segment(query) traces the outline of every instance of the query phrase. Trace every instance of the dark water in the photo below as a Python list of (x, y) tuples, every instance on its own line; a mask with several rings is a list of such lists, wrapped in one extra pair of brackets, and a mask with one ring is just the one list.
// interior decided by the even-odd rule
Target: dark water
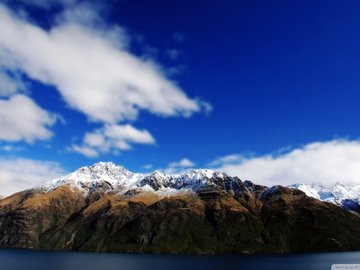
[(330, 270), (332, 264), (360, 264), (360, 252), (333, 253), (315, 254), (291, 255), (245, 255), (211, 256), (179, 255), (151, 255), (129, 254), (105, 254), (70, 252), (45, 252), (14, 250), (0, 250), (0, 270), (24, 270), (33, 269), (40, 270), (44, 269), (57, 270), (64, 269), (79, 270), (83, 269), (90, 270), (136, 269), (159, 270), (165, 269), (178, 270), (204, 269), (208, 270), (215, 269), (247, 269), (251, 270), (262, 269), (291, 270), (305, 269)]

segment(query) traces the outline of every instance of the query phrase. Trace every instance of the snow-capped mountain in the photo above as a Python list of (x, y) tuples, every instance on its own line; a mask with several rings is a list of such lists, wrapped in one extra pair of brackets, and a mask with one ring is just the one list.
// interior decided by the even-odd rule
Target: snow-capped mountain
[[(149, 174), (133, 173), (111, 162), (100, 162), (90, 166), (83, 167), (63, 177), (50, 181), (39, 187), (48, 191), (53, 190), (62, 185), (67, 184), (74, 188), (80, 189), (86, 196), (100, 188), (110, 191), (114, 191), (120, 194), (134, 194), (143, 191), (152, 191), (164, 196), (174, 194), (178, 192), (189, 191), (197, 192), (202, 189), (207, 189), (228, 182), (228, 187), (223, 187), (224, 190), (229, 189), (236, 189), (236, 181), (240, 180), (236, 177), (230, 177), (227, 174), (205, 169), (189, 170), (175, 174), (168, 174), (158, 171)], [(327, 187), (320, 185), (310, 185), (298, 183), (288, 187), (298, 189), (304, 192), (309, 196), (327, 202), (333, 203), (349, 210), (358, 210), (360, 199), (360, 185), (351, 185), (347, 186), (340, 184), (335, 185), (331, 187)]]
[(104, 188), (110, 191), (114, 191), (120, 194), (133, 193), (144, 191), (153, 191), (163, 195), (171, 194), (180, 191), (197, 191), (216, 186), (214, 179), (218, 179), (231, 178), (224, 173), (220, 173), (215, 171), (205, 169), (189, 170), (176, 174), (168, 174), (158, 171), (148, 174), (134, 173), (127, 170), (121, 166), (116, 165), (111, 162), (100, 162), (90, 166), (83, 167), (65, 176), (46, 183), (38, 188), (49, 191), (53, 190), (62, 185), (66, 184), (81, 190), (86, 194), (91, 193), (99, 188)]
[[(101, 162), (88, 167), (83, 167), (65, 176), (46, 183), (38, 187), (16, 193), (0, 201), (0, 248), (22, 248), (116, 252), (187, 253), (212, 254), (217, 253), (265, 253), (343, 251), (360, 250), (360, 212), (353, 203), (358, 201), (359, 190), (355, 187), (347, 187), (339, 185), (330, 189), (318, 186), (295, 185), (291, 188), (279, 186), (267, 187), (211, 170), (189, 170), (182, 173), (168, 174), (158, 171), (148, 174), (134, 173), (112, 163)], [(299, 188), (311, 196), (331, 203), (322, 202), (306, 196), (304, 192), (293, 188)], [(343, 209), (355, 210), (357, 214)]]
[[(74, 172), (46, 183), (36, 188), (47, 191), (51, 191), (62, 185), (68, 185), (81, 191), (85, 196), (89, 196), (95, 191), (101, 189), (106, 193), (111, 191), (121, 195), (132, 195), (146, 191), (151, 191), (156, 193), (161, 196), (167, 196), (176, 194), (180, 192), (197, 192), (213, 188), (219, 188), (225, 191), (238, 191), (240, 178), (228, 176), (227, 174), (207, 169), (188, 170), (180, 173), (169, 174), (159, 171), (147, 174), (135, 173), (129, 171), (122, 167), (110, 162), (100, 162), (90, 166), (82, 167)], [(298, 189), (302, 191), (308, 196), (327, 202), (335, 204), (349, 210), (360, 211), (360, 185), (347, 185), (337, 184), (331, 187), (327, 187), (317, 184), (310, 185), (299, 183), (287, 187)], [(265, 190), (264, 194), (276, 189), (276, 185)], [(248, 185), (253, 183), (245, 180), (244, 185), (249, 189)]]
[(327, 202), (333, 203), (342, 207), (348, 210), (360, 210), (360, 185), (349, 185), (337, 184), (330, 187), (326, 187), (322, 185), (318, 184), (306, 185), (308, 184), (297, 183), (288, 187), (298, 189), (304, 192), (308, 196)]

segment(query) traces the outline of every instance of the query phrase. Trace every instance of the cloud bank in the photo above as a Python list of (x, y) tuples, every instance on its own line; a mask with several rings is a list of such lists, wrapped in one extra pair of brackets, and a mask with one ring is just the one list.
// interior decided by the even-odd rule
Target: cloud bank
[(210, 163), (214, 169), (220, 170), (232, 175), (237, 176), (244, 180), (248, 179), (256, 183), (270, 186), (279, 184), (282, 185), (290, 185), (298, 182), (311, 184), (314, 183), (320, 183), (326, 185), (332, 185), (338, 182), (345, 184), (360, 184), (360, 141), (356, 140), (334, 140), (326, 142), (315, 142), (279, 155), (267, 155), (251, 158), (247, 158), (241, 155), (231, 155), (219, 158)]

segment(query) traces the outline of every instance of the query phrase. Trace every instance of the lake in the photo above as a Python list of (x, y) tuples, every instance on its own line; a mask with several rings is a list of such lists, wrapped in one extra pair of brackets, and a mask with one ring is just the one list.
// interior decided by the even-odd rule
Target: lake
[(0, 250), (0, 270), (60, 270), (64, 269), (79, 270), (83, 269), (90, 270), (110, 270), (129, 269), (134, 270), (138, 269), (157, 270), (169, 269), (174, 270), (188, 270), (195, 269), (199, 270), (204, 269), (208, 270), (215, 269), (247, 269), (251, 270), (262, 269), (291, 270), (303, 269), (330, 270), (332, 264), (360, 264), (360, 252), (329, 253), (315, 254), (273, 255), (232, 255), (210, 256), (182, 255), (155, 255), (133, 254), (108, 254), (73, 252), (53, 252), (18, 250)]

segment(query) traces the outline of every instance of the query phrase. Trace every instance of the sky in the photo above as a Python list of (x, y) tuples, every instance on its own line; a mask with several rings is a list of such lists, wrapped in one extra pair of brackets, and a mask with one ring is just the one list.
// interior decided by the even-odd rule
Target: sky
[(359, 1), (245, 1), (123, 0), (119, 1), (37, 0), (1, 0), (0, 8), (0, 194), (5, 195), (28, 188), (98, 161), (111, 161), (135, 172), (149, 172), (159, 169), (169, 172), (197, 168), (208, 168), (221, 171), (265, 185), (287, 185), (299, 182), (329, 185), (337, 183), (360, 184), (360, 75), (360, 32)]

